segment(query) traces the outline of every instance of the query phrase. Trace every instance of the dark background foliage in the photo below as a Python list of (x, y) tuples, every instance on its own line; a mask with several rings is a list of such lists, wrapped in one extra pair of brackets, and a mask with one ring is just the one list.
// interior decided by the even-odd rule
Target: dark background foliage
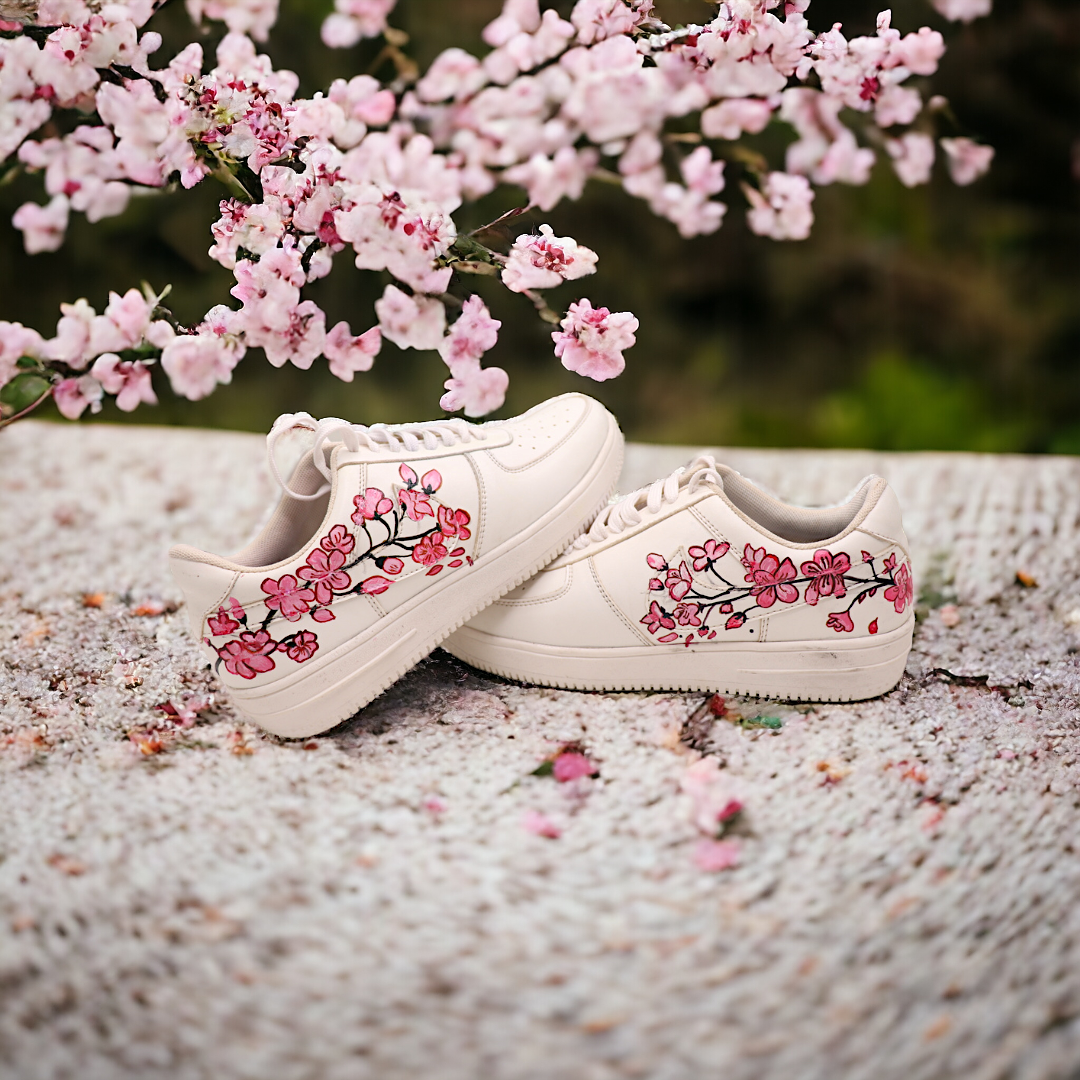
[[(579, 296), (638, 315), (642, 327), (622, 378), (599, 386), (563, 370), (553, 356), (548, 331), (527, 302), (486, 279), (468, 279), (463, 288), (481, 292), (504, 327), (488, 361), (508, 368), (512, 387), (503, 414), (518, 412), (546, 396), (572, 389), (593, 393), (615, 410), (631, 438), (687, 443), (1080, 452), (1080, 5), (1046, 0), (995, 0), (994, 14), (967, 27), (946, 23), (922, 0), (903, 0), (894, 6), (894, 24), (905, 32), (927, 23), (945, 33), (949, 48), (932, 88), (949, 98), (961, 132), (998, 148), (992, 173), (970, 188), (954, 188), (939, 162), (931, 185), (907, 191), (882, 159), (867, 186), (819, 188), (813, 237), (797, 244), (755, 237), (745, 228), (738, 164), (729, 164), (728, 217), (718, 234), (687, 241), (616, 187), (594, 183), (580, 202), (525, 219), (573, 236), (600, 253), (599, 273), (551, 294), (556, 308)], [(208, 180), (198, 190), (137, 198), (124, 216), (92, 226), (75, 214), (67, 245), (57, 254), (26, 257), (9, 215), (27, 197), (43, 201), (40, 177), (20, 176), (0, 190), (0, 315), (51, 333), (61, 301), (84, 296), (101, 309), (110, 289), (123, 290), (145, 279), (156, 287), (173, 282), (172, 309), (188, 323), (227, 297), (232, 277), (205, 255), (221, 189)], [(134, 413), (137, 421), (265, 430), (278, 412), (302, 409), (369, 422), (434, 417), (445, 369), (435, 354), (401, 353), (387, 343), (372, 372), (342, 385), (318, 362), (312, 371), (274, 370), (252, 351), (236, 371), (233, 383), (199, 404), (175, 399), (159, 381), (161, 405)], [(376, 42), (335, 53), (321, 46), (317, 30), (330, 0), (282, 0), (282, 17), (267, 48), (277, 65), (297, 70), (304, 95), (379, 63)], [(481, 27), (499, 10), (499, 0), (401, 0), (393, 21), (411, 35), (410, 52), (423, 66), (451, 43), (479, 51)], [(375, 322), (371, 306), (386, 282), (379, 275), (357, 272), (343, 254), (330, 277), (309, 289), (333, 322), (347, 317), (358, 333)], [(818, 29), (840, 20), (848, 34), (872, 32), (877, 6), (864, 0), (814, 0), (808, 16)], [(524, 200), (520, 189), (504, 188), (456, 215), (462, 228), (477, 227)], [(176, 2), (158, 16), (168, 56), (193, 32)], [(672, 23), (708, 18), (709, 6), (694, 0), (659, 0), (659, 13)], [(755, 145), (778, 167), (790, 132), (776, 124)], [(110, 405), (100, 419), (126, 419)], [(204, 34), (208, 53), (221, 34)]]

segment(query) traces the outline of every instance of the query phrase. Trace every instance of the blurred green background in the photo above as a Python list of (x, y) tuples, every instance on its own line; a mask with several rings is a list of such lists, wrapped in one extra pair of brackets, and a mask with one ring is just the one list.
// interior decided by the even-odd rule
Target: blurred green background
[[(807, 242), (779, 243), (749, 234), (735, 168), (729, 165), (728, 218), (717, 234), (688, 241), (616, 187), (594, 182), (582, 200), (524, 220), (546, 222), (599, 252), (599, 273), (551, 293), (556, 309), (579, 296), (638, 315), (642, 327), (622, 378), (598, 385), (565, 371), (553, 357), (549, 333), (528, 302), (487, 279), (469, 278), (464, 287), (482, 294), (504, 327), (487, 361), (507, 368), (512, 383), (503, 415), (512, 415), (553, 394), (575, 389), (596, 395), (617, 413), (629, 438), (703, 444), (1080, 452), (1080, 3), (996, 0), (994, 14), (966, 27), (944, 22), (924, 0), (895, 4), (893, 24), (906, 32), (926, 23), (944, 32), (949, 48), (932, 90), (947, 96), (966, 133), (998, 149), (992, 173), (970, 188), (953, 187), (939, 161), (931, 185), (908, 191), (880, 159), (868, 186), (818, 188), (814, 233)], [(21, 176), (0, 191), (0, 316), (52, 333), (60, 302), (84, 296), (101, 309), (110, 289), (173, 283), (172, 309), (189, 324), (227, 297), (232, 277), (205, 254), (222, 189), (209, 180), (194, 191), (137, 198), (124, 216), (92, 226), (75, 214), (67, 245), (58, 253), (27, 258), (9, 216), (27, 197), (43, 201), (40, 177)], [(158, 381), (161, 404), (125, 417), (109, 405), (98, 419), (266, 430), (278, 412), (302, 410), (367, 422), (434, 418), (446, 370), (436, 355), (401, 352), (386, 343), (372, 372), (343, 385), (319, 361), (310, 372), (273, 368), (252, 351), (227, 385), (201, 403), (178, 400)], [(322, 47), (317, 29), (332, 0), (282, 0), (282, 17), (267, 47), (277, 66), (296, 69), (305, 95), (337, 78), (369, 70), (379, 48), (373, 42), (340, 53)], [(391, 21), (412, 37), (408, 50), (423, 66), (449, 44), (480, 51), (480, 29), (500, 10), (500, 0), (401, 0)], [(332, 322), (347, 317), (357, 334), (375, 322), (372, 305), (388, 278), (355, 270), (343, 254), (330, 278), (309, 288)], [(860, 0), (814, 0), (807, 16), (818, 30), (840, 21), (848, 35), (872, 33), (878, 5)], [(476, 227), (524, 200), (520, 189), (504, 188), (456, 215), (460, 229)], [(193, 36), (181, 6), (175, 3), (152, 24), (167, 35), (163, 58)], [(658, 12), (672, 24), (707, 18), (711, 6), (694, 0), (659, 0)], [(779, 168), (790, 130), (775, 124), (754, 143)], [(202, 34), (209, 53), (220, 30)]]

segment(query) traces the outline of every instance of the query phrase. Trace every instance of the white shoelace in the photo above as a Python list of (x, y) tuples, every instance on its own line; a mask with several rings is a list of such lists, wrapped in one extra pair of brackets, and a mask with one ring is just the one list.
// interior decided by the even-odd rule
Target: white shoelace
[[(267, 437), (267, 450), (271, 471), (284, 492), (297, 500), (313, 501), (330, 491), (331, 474), (324, 448), (329, 443), (342, 442), (349, 451), (356, 452), (363, 446), (373, 450), (389, 449), (413, 452), (423, 448), (433, 450), (473, 439), (484, 440), (487, 434), (480, 428), (457, 418), (424, 423), (400, 425), (358, 425), (336, 418), (327, 418), (317, 421), (306, 412), (279, 415)], [(275, 454), (276, 445), (281, 436), (295, 429), (309, 430), (315, 434), (310, 454), (313, 464), (328, 481), (312, 494), (301, 494), (291, 489), (280, 473)]]
[(710, 455), (700, 455), (687, 466), (680, 467), (667, 477), (639, 489), (611, 504), (603, 510), (588, 530), (573, 543), (570, 550), (578, 550), (617, 534), (641, 522), (645, 513), (656, 514), (666, 504), (674, 503), (684, 489), (691, 493), (708, 481), (722, 488), (723, 482), (716, 468), (715, 459)]

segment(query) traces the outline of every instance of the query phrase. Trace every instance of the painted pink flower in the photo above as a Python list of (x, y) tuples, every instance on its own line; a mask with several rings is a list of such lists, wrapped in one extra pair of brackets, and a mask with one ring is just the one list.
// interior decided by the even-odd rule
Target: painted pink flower
[(361, 586), (361, 593), (367, 595), (377, 595), (383, 593), (390, 587), (391, 583), (389, 580), (381, 576), (376, 575), (365, 579)]
[(733, 868), (738, 865), (740, 857), (740, 847), (737, 841), (725, 840), (704, 839), (699, 841), (695, 847), (693, 858), (695, 865), (700, 869), (707, 872), (716, 872)]
[(377, 564), (381, 570), (392, 575), (397, 575), (404, 569), (404, 563), (400, 558), (391, 556), (377, 561)]
[(672, 599), (680, 602), (693, 585), (692, 576), (685, 561), (682, 561), (678, 569), (668, 568), (666, 586)]
[(597, 771), (595, 764), (584, 754), (578, 751), (567, 751), (557, 755), (552, 764), (553, 777), (560, 783), (565, 783), (581, 778), (595, 775)]
[(253, 679), (258, 674), (270, 671), (276, 667), (270, 654), (277, 650), (279, 644), (272, 639), (266, 630), (242, 632), (239, 638), (228, 642), (217, 650), (219, 656), (224, 662), (227, 671), (244, 679)]
[(785, 603), (795, 603), (799, 596), (798, 589), (789, 583), (797, 577), (797, 570), (789, 558), (785, 558), (782, 563), (777, 556), (766, 552), (764, 548), (755, 549), (748, 543), (744, 549), (743, 565), (749, 571), (745, 576), (746, 581), (752, 583), (751, 595), (755, 597), (760, 607), (767, 608), (773, 606), (778, 599)]
[(355, 511), (352, 515), (352, 520), (358, 525), (363, 525), (364, 522), (389, 513), (393, 510), (393, 501), (385, 496), (382, 490), (372, 487), (368, 487), (363, 494), (354, 497)]
[(844, 577), (851, 569), (850, 557), (845, 553), (839, 553), (835, 556), (825, 549), (820, 549), (815, 552), (814, 559), (801, 565), (802, 574), (812, 579), (805, 589), (805, 601), (812, 606), (816, 605), (820, 596), (834, 596), (838, 599), (846, 596), (846, 587)]
[(266, 594), (265, 605), (272, 610), (278, 610), (283, 617), (289, 621), (296, 621), (309, 610), (310, 605), (315, 599), (315, 593), (309, 588), (300, 584), (296, 577), (290, 574), (282, 577), (276, 581), (269, 577), (263, 581), (261, 587)]
[(659, 578), (654, 577), (654, 578), (649, 579), (648, 585), (649, 591), (664, 591), (664, 582)]
[(344, 556), (352, 552), (355, 546), (355, 539), (351, 532), (342, 524), (336, 524), (320, 542), (322, 549), (327, 552), (340, 551)]
[(412, 488), (399, 490), (399, 500), (404, 508), (408, 517), (414, 521), (418, 521), (425, 516), (434, 516), (434, 512), (426, 493)]
[(746, 617), (745, 613), (739, 612), (731, 615), (725, 623), (725, 629), (731, 630), (740, 628), (746, 623)]
[(309, 659), (319, 648), (317, 637), (314, 633), (304, 630), (295, 635), (288, 644), (283, 643), (278, 647), (287, 653), (290, 659), (298, 663), (302, 663)]
[(536, 810), (528, 810), (523, 817), (522, 826), (526, 831), (538, 836), (550, 839), (560, 838), (562, 830), (553, 820), (546, 815)]
[(652, 601), (648, 614), (639, 621), (647, 626), (650, 634), (655, 634), (659, 629), (674, 630), (675, 622), (659, 605), (656, 601)]
[(351, 577), (342, 568), (346, 561), (345, 553), (336, 549), (328, 552), (319, 547), (309, 554), (306, 565), (299, 568), (297, 572), (298, 577), (314, 585), (315, 602), (324, 605), (331, 604), (335, 593), (347, 590), (351, 585)]
[[(913, 581), (909, 565), (904, 563), (892, 570), (892, 576), (893, 584), (884, 590), (884, 599), (893, 602), (896, 613), (902, 613), (913, 600)], [(891, 557), (895, 567), (895, 557)], [(888, 568), (888, 559), (885, 564)]]
[(332, 611), (328, 608), (315, 608), (310, 613), (313, 620), (320, 623), (334, 621), (336, 617)]
[(713, 539), (707, 539), (703, 545), (689, 548), (688, 553), (693, 561), (693, 569), (697, 572), (705, 570), (711, 562), (715, 562), (724, 556), (730, 549), (730, 544), (726, 542), (719, 542)]
[(701, 626), (701, 620), (699, 616), (700, 609), (698, 603), (678, 604), (673, 613), (680, 626), (690, 626), (697, 627)]
[(466, 511), (459, 509), (455, 510), (444, 506), (439, 506), (437, 516), (439, 527), (444, 537), (458, 537), (463, 540), (469, 539), (472, 534), (467, 527), (470, 521), (470, 515)]
[(230, 634), (239, 629), (240, 623), (232, 619), (223, 606), (218, 608), (218, 614), (215, 616), (209, 616), (207, 621), (213, 636), (222, 636)]
[(619, 375), (626, 365), (622, 352), (635, 344), (639, 321), (629, 312), (611, 313), (606, 307), (594, 308), (587, 298), (570, 305), (566, 317), (561, 321), (562, 330), (552, 333), (556, 355), (567, 369), (598, 381), (603, 381)]
[(416, 472), (404, 463), (399, 466), (399, 474), (410, 489), (419, 485), (427, 495), (435, 494), (442, 484), (441, 474), (436, 470), (430, 470), (424, 474), (422, 478), (418, 478)]
[(831, 613), (827, 618), (826, 625), (837, 632), (852, 632), (854, 628), (853, 619), (848, 611)]
[(430, 567), (439, 562), (448, 555), (448, 550), (443, 542), (445, 538), (437, 531), (421, 538), (412, 551), (412, 559), (419, 564)]

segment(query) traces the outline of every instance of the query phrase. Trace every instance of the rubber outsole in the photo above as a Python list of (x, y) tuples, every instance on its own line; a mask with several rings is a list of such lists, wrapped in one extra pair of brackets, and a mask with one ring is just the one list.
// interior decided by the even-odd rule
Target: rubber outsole
[(914, 629), (914, 618), (888, 634), (866, 639), (803, 642), (707, 643), (684, 646), (645, 645), (617, 648), (573, 648), (514, 641), (464, 626), (443, 646), (462, 661), (487, 672), (523, 683), (583, 691), (659, 691), (716, 692), (736, 696), (763, 697), (792, 701), (835, 702), (866, 700), (890, 691), (899, 682), (906, 665)]
[[(385, 691), (449, 636), (491, 603), (520, 585), (561, 554), (583, 531), (607, 503), (619, 478), (623, 458), (621, 433), (612, 418), (608, 438), (592, 469), (561, 502), (540, 519), (530, 534), (513, 538), (477, 563), (469, 571), (424, 592), (363, 635), (338, 647), (325, 658), (320, 667), (260, 689), (232, 688), (230, 698), (243, 715), (267, 731), (284, 738), (304, 738), (327, 731), (346, 720)], [(444, 619), (447, 611), (457, 612), (451, 619)]]

